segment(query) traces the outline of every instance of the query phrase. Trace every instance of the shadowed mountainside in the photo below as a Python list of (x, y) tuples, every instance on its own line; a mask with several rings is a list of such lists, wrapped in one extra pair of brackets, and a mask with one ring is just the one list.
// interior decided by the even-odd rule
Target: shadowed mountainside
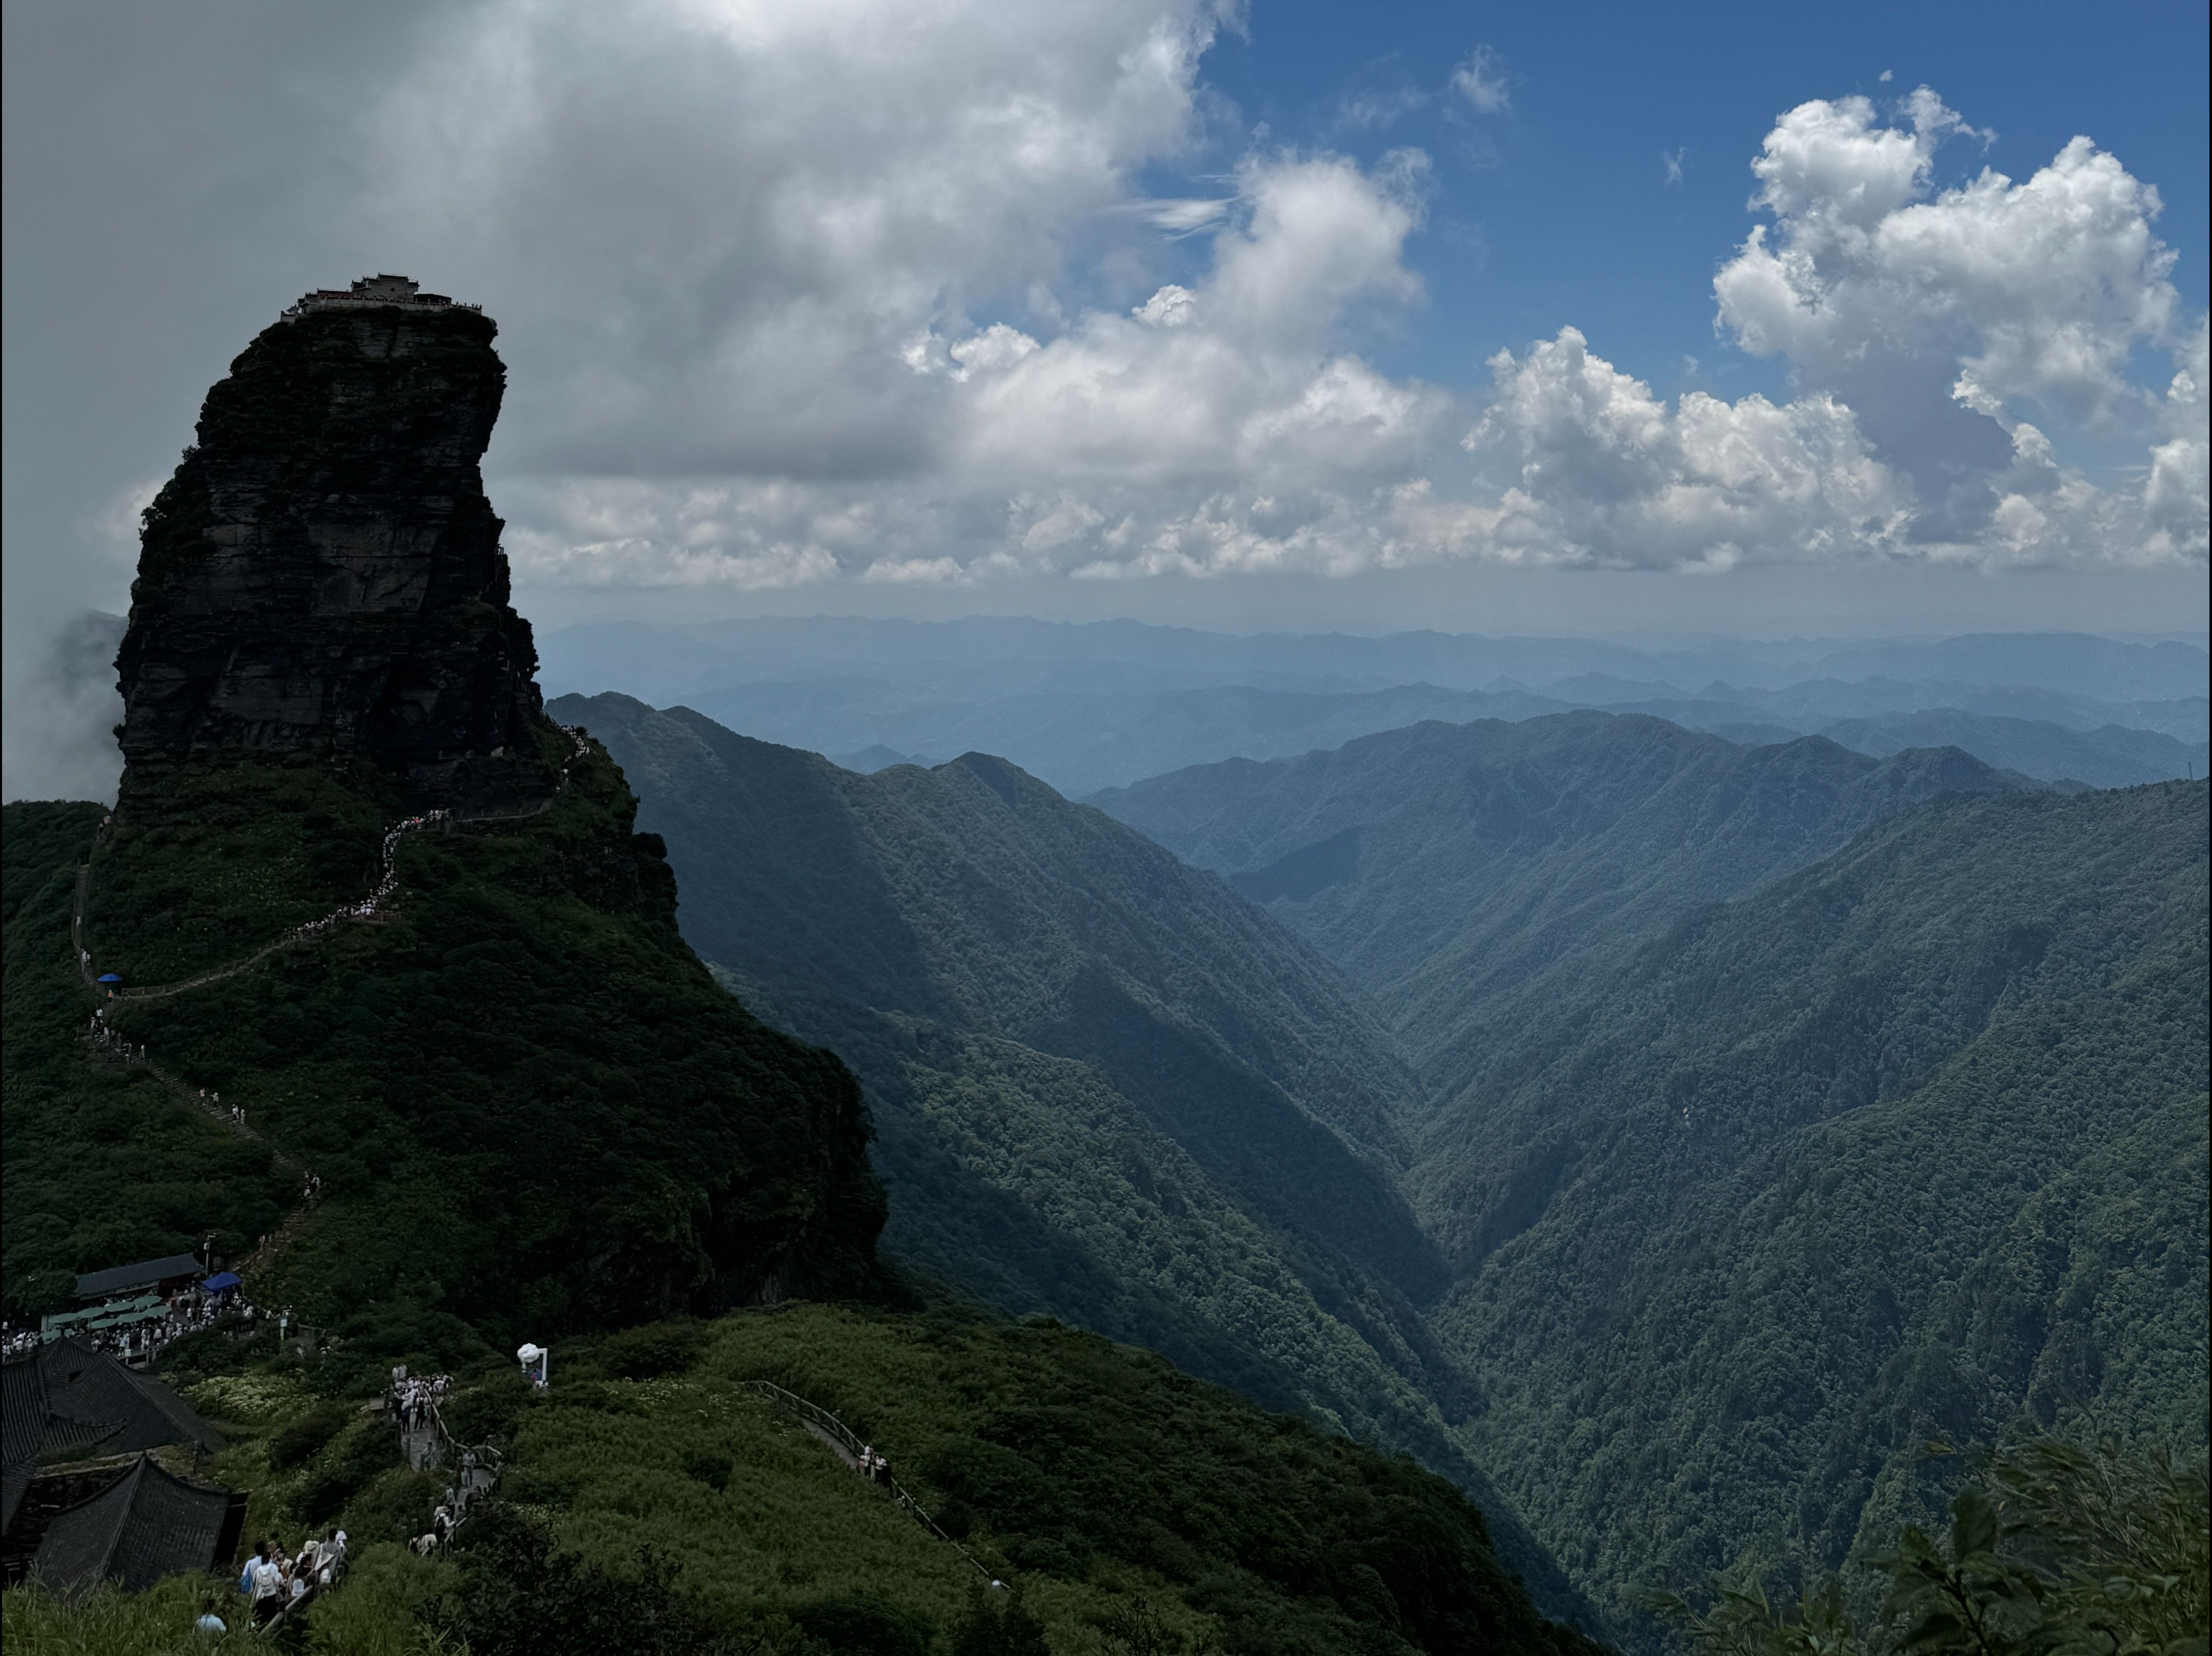
[[(255, 1262), (252, 1289), (334, 1330), (428, 1319), (510, 1342), (517, 1330), (585, 1327), (816, 1291), (868, 1291), (883, 1210), (858, 1087), (836, 1060), (763, 1026), (722, 993), (676, 930), (674, 879), (613, 765), (543, 717), (529, 626), (507, 605), (507, 567), (477, 471), (505, 381), (489, 320), (471, 312), (374, 307), (310, 314), (264, 330), (209, 393), (193, 447), (149, 510), (119, 669), (126, 701), (121, 801), (106, 825), (96, 807), (14, 802), (7, 809), (5, 1282), (11, 1318), (65, 1304), (72, 1273), (201, 1245), (237, 1260), (280, 1229), (285, 1244)], [(322, 1198), (294, 1225), (272, 1224), (302, 1169), (322, 1178)], [(94, 995), (91, 973), (119, 976), (122, 994)], [(145, 1052), (146, 1066), (96, 1062), (122, 1048)], [(246, 1111), (245, 1135), (204, 1094)], [(98, 1006), (111, 1039), (87, 1039)]]
[[(973, 754), (928, 771), (906, 765), (866, 776), (724, 730), (700, 715), (611, 696), (556, 701), (556, 714), (586, 724), (619, 758), (684, 877), (685, 935), (764, 1015), (836, 1051), (860, 1074), (875, 1112), (894, 1215), (885, 1240), (904, 1257), (1013, 1309), (1040, 1309), (1154, 1347), (1194, 1371), (1419, 1454), (1478, 1492), (1487, 1488), (1444, 1426), (1480, 1405), (1451, 1365), (1437, 1361), (1418, 1309), (1443, 1282), (1440, 1263), (1395, 1191), (1417, 1091), (1393, 1044), (1301, 947), (1218, 881), (1000, 760)], [(1555, 1570), (1507, 1527), (1500, 1544), (1552, 1608), (1574, 1604)]]

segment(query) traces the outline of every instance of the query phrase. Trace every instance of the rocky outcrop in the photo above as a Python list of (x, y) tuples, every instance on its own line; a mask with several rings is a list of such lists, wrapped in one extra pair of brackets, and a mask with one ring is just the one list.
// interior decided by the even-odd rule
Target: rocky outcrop
[(553, 783), (538, 751), (543, 721), (530, 626), (512, 608), (499, 521), (484, 496), (479, 466), (500, 408), (506, 370), (492, 348), (495, 324), (473, 310), (387, 307), (313, 310), (264, 331), (207, 395), (192, 447), (146, 514), (129, 627), (119, 655), (125, 799), (173, 765), (303, 760), (384, 772), (410, 805), (486, 806), (542, 795)]

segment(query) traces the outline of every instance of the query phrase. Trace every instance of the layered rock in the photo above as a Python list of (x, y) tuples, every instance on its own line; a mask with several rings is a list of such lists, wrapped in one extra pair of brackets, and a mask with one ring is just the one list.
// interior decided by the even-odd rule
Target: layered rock
[(302, 310), (263, 332), (207, 395), (192, 447), (146, 514), (129, 626), (117, 663), (125, 703), (125, 797), (174, 764), (305, 761), (385, 772), (410, 805), (487, 805), (540, 795), (552, 784), (538, 750), (543, 720), (531, 628), (512, 608), (499, 520), (484, 495), (479, 465), (500, 408), (506, 370), (492, 347), (495, 325), (471, 308), (390, 305)]

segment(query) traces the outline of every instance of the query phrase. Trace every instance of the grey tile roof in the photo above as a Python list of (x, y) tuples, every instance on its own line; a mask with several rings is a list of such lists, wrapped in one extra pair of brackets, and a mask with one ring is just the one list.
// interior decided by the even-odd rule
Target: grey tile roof
[(45, 1460), (71, 1454), (114, 1454), (189, 1442), (208, 1451), (221, 1447), (222, 1440), (177, 1395), (159, 1381), (131, 1370), (105, 1353), (66, 1337), (41, 1345), (37, 1354), (46, 1398), (47, 1422), (39, 1453)]
[(202, 1571), (225, 1561), (218, 1556), (232, 1501), (228, 1492), (191, 1484), (166, 1471), (144, 1455), (101, 1492), (53, 1517), (30, 1565), (30, 1574), (50, 1591), (61, 1595), (88, 1587), (104, 1578), (113, 1580), (127, 1591), (141, 1590), (179, 1571)]
[(31, 1477), (49, 1420), (41, 1365), (35, 1352), (7, 1358), (0, 1367), (0, 1462), (4, 1462), (4, 1515), (0, 1515), (0, 1531), (11, 1526)]

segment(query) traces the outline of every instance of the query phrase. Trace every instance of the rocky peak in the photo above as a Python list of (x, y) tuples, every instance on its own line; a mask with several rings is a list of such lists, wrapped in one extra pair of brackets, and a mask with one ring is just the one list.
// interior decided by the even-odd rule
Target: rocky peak
[(206, 397), (193, 447), (146, 514), (129, 626), (117, 663), (126, 710), (120, 734), (126, 797), (171, 765), (304, 760), (384, 771), (415, 804), (484, 804), (542, 793), (552, 782), (536, 756), (543, 715), (531, 629), (511, 606), (508, 569), (478, 466), (500, 408), (506, 371), (492, 346), (495, 326), (472, 307), (360, 303), (295, 312), (257, 337)]

